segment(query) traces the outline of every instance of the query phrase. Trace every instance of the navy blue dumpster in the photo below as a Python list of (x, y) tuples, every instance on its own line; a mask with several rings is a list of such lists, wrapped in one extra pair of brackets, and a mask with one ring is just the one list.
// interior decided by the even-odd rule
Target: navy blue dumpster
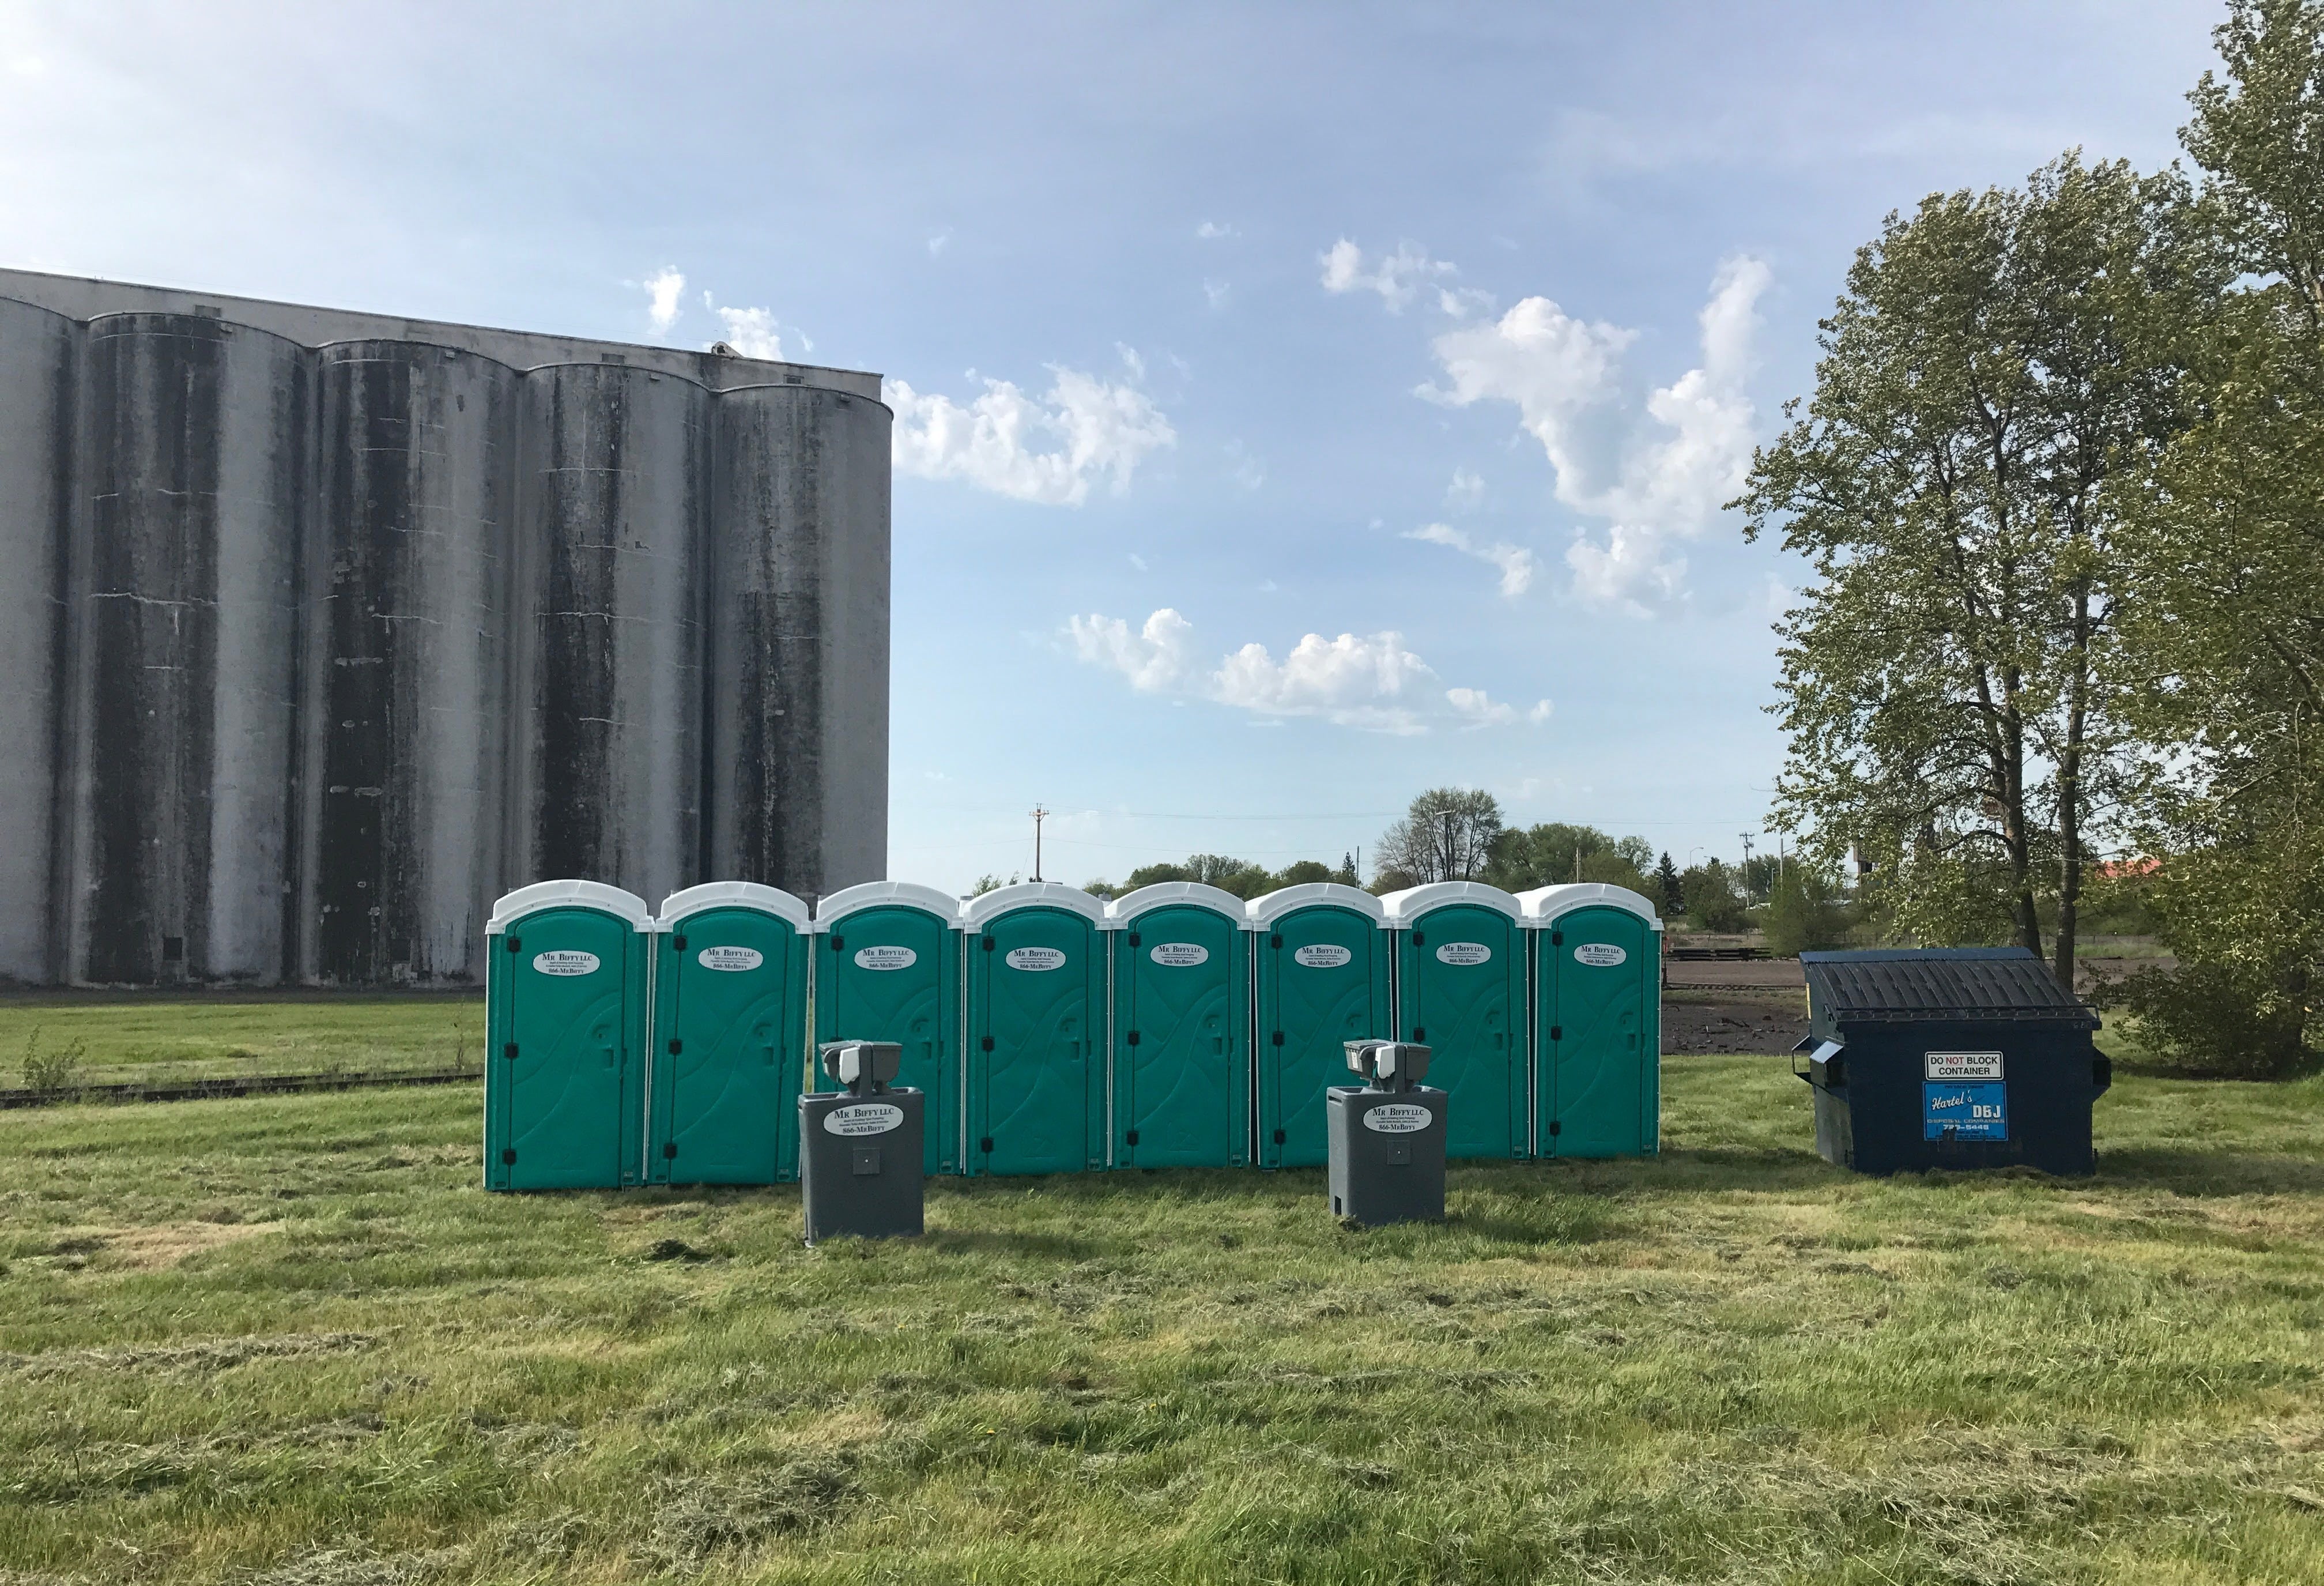
[(1868, 1174), (2024, 1166), (2063, 1176), (2094, 1172), (2091, 1109), (2111, 1083), (2110, 1062), (2093, 1047), (2098, 1017), (2060, 986), (2043, 962), (2024, 947), (1810, 953), (1801, 954), (1810, 1000), (1810, 1034), (1797, 1049), (1810, 1056), (1803, 1077), (1813, 1089), (1817, 1149), (1828, 1161)]

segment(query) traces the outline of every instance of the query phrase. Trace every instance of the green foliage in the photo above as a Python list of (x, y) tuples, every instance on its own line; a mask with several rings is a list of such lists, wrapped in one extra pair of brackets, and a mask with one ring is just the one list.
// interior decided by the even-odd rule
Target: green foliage
[(1020, 884), (1019, 873), (1012, 872), (1005, 882), (996, 875), (989, 873), (980, 876), (973, 887), (969, 896), (973, 898), (999, 890), (1004, 886)]
[(1480, 879), (1513, 892), (1579, 881), (1611, 883), (1646, 894), (1649, 890), (1642, 868), (1653, 861), (1652, 849), (1643, 839), (1632, 836), (1616, 839), (1594, 827), (1547, 822), (1529, 828), (1502, 830), (1491, 843), (1488, 862)]
[[(801, 1247), (796, 1187), (493, 1195), (477, 1191), (477, 1086), (174, 1105), (0, 1111), (0, 1580), (174, 1586), (617, 1581), (2292, 1581), (2324, 1579), (2324, 1457), (2312, 1444), (2318, 1295), (2324, 1292), (2324, 1082), (2222, 1087), (2125, 1072), (2098, 1107), (2098, 1176), (2066, 1186), (2031, 1175), (1853, 1176), (1813, 1157), (1805, 1089), (1767, 1056), (1665, 1061), (1663, 1157), (1645, 1161), (1453, 1164), (1445, 1225), (1345, 1232), (1327, 1215), (1322, 1170), (1133, 1173), (932, 1183), (925, 1239)], [(272, 1004), (287, 1040), (313, 1004)]]
[(1122, 891), (1164, 881), (1194, 881), (1212, 886), (1247, 900), (1289, 885), (1329, 881), (1355, 885), (1351, 863), (1337, 871), (1319, 861), (1298, 861), (1277, 873), (1252, 862), (1213, 854), (1194, 854), (1183, 863), (1164, 862), (1140, 867), (1130, 873)]
[(1851, 921), (1849, 908), (1836, 882), (1828, 874), (1810, 865), (1795, 862), (1785, 865), (1775, 880), (1764, 927), (1767, 948), (1779, 956), (1794, 956), (1802, 952), (1831, 950), (1844, 945)]
[(1746, 906), (1736, 887), (1734, 872), (1715, 857), (1701, 866), (1689, 868), (1681, 876), (1687, 923), (1696, 930), (1721, 934), (1742, 932), (1747, 927)]
[(1683, 884), (1678, 869), (1668, 852), (1661, 854), (1655, 871), (1653, 890), (1646, 894), (1655, 900), (1660, 913), (1665, 919), (1677, 917), (1683, 914), (1685, 906)]
[(2135, 825), (2141, 844), (2162, 862), (2137, 889), (2180, 965), (2175, 975), (2147, 974), (2126, 989), (2141, 1037), (2190, 1071), (2268, 1075), (2301, 1070), (2316, 1046), (2316, 982), (2324, 950), (2324, 857), (2316, 817), (2324, 808), (2324, 5), (2287, 0), (2237, 0), (2217, 36), (2226, 70), (2200, 83), (2184, 142), (2205, 178), (2198, 216), (2232, 281), (2211, 315), (2170, 325), (2196, 421), (2154, 459), (2131, 504), (2124, 543), (2142, 592), (2122, 625), (2123, 648), (2137, 656), (2147, 680), (2126, 702), (2127, 721), (2148, 754)]
[(1383, 833), (1375, 850), (1375, 892), (1450, 880), (1483, 880), (1497, 840), (1503, 834), (1504, 819), (1496, 798), (1481, 789), (1440, 788), (1425, 790), (1413, 800), (1406, 816)]
[(2130, 1013), (2126, 1034), (2182, 1074), (2227, 1079), (2273, 1080), (2293, 1077), (2314, 1067), (2315, 1053), (2304, 1043), (2303, 1031), (2310, 1014), (2303, 1000), (2285, 997), (2281, 971), (2230, 960), (2182, 963), (2171, 972), (2148, 968), (2128, 978), (2115, 995)]
[(43, 1051), (41, 1046), (42, 1026), (34, 1025), (26, 1037), (21, 1066), (24, 1087), (34, 1092), (53, 1093), (73, 1090), (82, 1080), (87, 1056), (86, 1041), (77, 1035), (67, 1039), (63, 1044)]
[(2085, 850), (2124, 772), (2123, 698), (2139, 678), (2113, 645), (2125, 593), (2121, 474), (2186, 425), (2174, 352), (2156, 326), (2201, 320), (2219, 285), (2216, 262), (2189, 240), (2190, 194), (2175, 174), (2142, 179), (2123, 163), (2088, 166), (2069, 153), (2016, 189), (1932, 195), (1860, 252), (1822, 334), (1815, 393), (1807, 412), (1757, 456), (1742, 498), (1751, 536), (1780, 522), (1786, 547), (1812, 563), (1819, 580), (1781, 622), (1780, 713), (1790, 741), (1777, 816), (1831, 870), (1854, 848), (1876, 863), (1870, 885), (1895, 927), (1927, 943), (1976, 937), (1997, 917), (2024, 945), (2041, 951), (2040, 896), (2057, 900), (2061, 970), (2070, 972)]

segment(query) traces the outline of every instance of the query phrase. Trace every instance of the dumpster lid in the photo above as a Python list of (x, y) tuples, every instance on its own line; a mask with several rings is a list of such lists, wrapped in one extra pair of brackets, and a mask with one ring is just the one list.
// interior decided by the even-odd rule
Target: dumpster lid
[(1141, 914), (1158, 908), (1174, 905), (1206, 908), (1233, 919), (1240, 929), (1252, 929), (1243, 899), (1222, 890), (1196, 881), (1165, 881), (1139, 888), (1106, 904), (1104, 911), (1108, 923), (1118, 929), (1128, 925)]
[(488, 936), (503, 933), (512, 921), (531, 913), (556, 907), (579, 907), (597, 909), (626, 918), (638, 931), (651, 929), (651, 913), (643, 899), (623, 890), (604, 883), (583, 880), (550, 880), (532, 883), (507, 893), (496, 901), (486, 928)]
[(1464, 903), (1480, 906), (1500, 912), (1515, 922), (1521, 917), (1521, 908), (1516, 897), (1489, 884), (1470, 881), (1446, 881), (1429, 883), (1385, 894), (1379, 899), (1389, 929), (1406, 929), (1426, 913), (1438, 908)]
[(934, 888), (909, 882), (882, 881), (857, 884), (823, 897), (816, 906), (811, 932), (828, 933), (835, 922), (853, 913), (883, 906), (913, 907), (936, 915), (956, 928), (961, 903), (955, 896)]
[(1298, 883), (1264, 894), (1250, 901), (1246, 908), (1253, 927), (1262, 929), (1285, 914), (1302, 908), (1327, 904), (1359, 911), (1378, 924), (1384, 921), (1384, 911), (1378, 898), (1358, 888), (1333, 882)]
[(761, 884), (737, 881), (706, 882), (670, 894), (664, 899), (655, 928), (666, 932), (689, 915), (721, 907), (749, 908), (781, 917), (800, 932), (809, 927), (809, 913), (804, 902), (786, 891)]
[(1051, 906), (1081, 915), (1102, 929), (1119, 928), (1118, 923), (1106, 920), (1104, 902), (1084, 890), (1063, 883), (1039, 881), (1003, 887), (964, 900), (959, 905), (958, 917), (962, 927), (967, 934), (981, 934), (982, 926), (999, 914), (1022, 908)]
[(2091, 1030), (2099, 1028), (2097, 1016), (2059, 985), (2047, 965), (2026, 948), (2017, 946), (1940, 949), (1894, 949), (1800, 954), (1813, 1017), (1839, 1021), (1902, 1021), (1934, 1019), (2055, 1022)]
[(1651, 900), (1634, 891), (1613, 884), (1583, 882), (1552, 885), (1516, 895), (1523, 911), (1518, 921), (1520, 927), (1536, 929), (1549, 927), (1563, 915), (1585, 907), (1609, 907), (1631, 912), (1648, 921), (1655, 932), (1665, 928)]

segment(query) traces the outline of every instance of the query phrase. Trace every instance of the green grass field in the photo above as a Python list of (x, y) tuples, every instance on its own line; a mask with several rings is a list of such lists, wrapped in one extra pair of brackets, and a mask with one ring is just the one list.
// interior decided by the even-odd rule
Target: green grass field
[(30, 1086), (41, 1059), (69, 1053), (74, 1084), (165, 1083), (199, 1078), (318, 1074), (384, 1074), (478, 1068), (482, 1059), (483, 996), (429, 995), (376, 999), (288, 995), (179, 999), (104, 997), (70, 993), (0, 999), (0, 1086)]
[(1805, 1091), (1775, 1057), (1670, 1059), (1664, 1157), (1652, 1162), (1456, 1167), (1447, 1226), (1349, 1233), (1323, 1215), (1319, 1173), (1136, 1174), (933, 1185), (924, 1241), (801, 1249), (795, 1191), (493, 1196), (477, 1189), (477, 1093), (470, 1087), (0, 1113), (0, 1584), (98, 1580), (360, 1586), (440, 1581), (1132, 1581), (2312, 1582), (2324, 1579), (2324, 1081), (2269, 1088), (2126, 1076), (2099, 1106), (2100, 1176), (1860, 1180), (1811, 1155)]

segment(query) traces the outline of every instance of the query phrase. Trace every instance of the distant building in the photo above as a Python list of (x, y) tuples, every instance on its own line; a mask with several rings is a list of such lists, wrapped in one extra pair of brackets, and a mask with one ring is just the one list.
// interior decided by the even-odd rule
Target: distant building
[(617, 883), (650, 899), (701, 880), (751, 879), (810, 896), (886, 873), (890, 423), (876, 374), (427, 322), (0, 270), (0, 979), (35, 984), (435, 984), (480, 981), (490, 901), (516, 884), (567, 875)]

